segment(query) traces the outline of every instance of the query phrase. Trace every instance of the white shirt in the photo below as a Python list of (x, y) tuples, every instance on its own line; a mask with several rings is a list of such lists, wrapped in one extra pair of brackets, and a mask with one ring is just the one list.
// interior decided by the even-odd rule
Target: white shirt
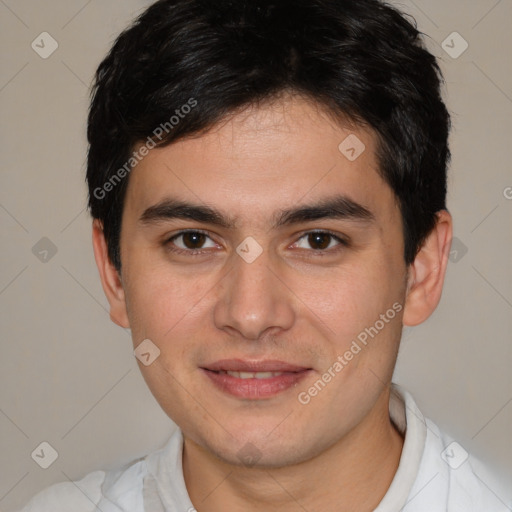
[[(398, 469), (386, 494), (374, 512), (510, 512), (511, 508), (505, 505), (511, 496), (509, 490), (505, 491), (496, 481), (489, 481), (488, 473), (480, 462), (467, 454), (464, 448), (443, 433), (432, 421), (424, 418), (410, 394), (399, 386), (393, 384), (390, 402), (390, 418), (405, 438)], [(21, 512), (195, 512), (187, 491), (182, 470), (183, 436), (178, 428), (162, 449), (151, 453), (116, 470), (91, 472), (79, 481), (59, 483), (46, 488), (32, 498)]]

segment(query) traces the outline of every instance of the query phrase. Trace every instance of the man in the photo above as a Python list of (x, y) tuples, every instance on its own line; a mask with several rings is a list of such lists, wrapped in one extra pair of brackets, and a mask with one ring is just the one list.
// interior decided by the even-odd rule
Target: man
[(215, 0), (161, 0), (150, 7), (117, 41), (98, 69), (88, 124), (89, 153), (87, 174), (95, 256), (113, 322), (132, 331), (134, 348), (144, 379), (164, 411), (179, 427), (164, 448), (113, 472), (95, 471), (75, 484), (58, 484), (37, 495), (24, 510), (72, 511), (322, 511), (495, 511), (508, 510), (478, 473), (478, 462), (422, 415), (409, 393), (391, 383), (403, 325), (414, 326), (427, 319), (440, 301), (452, 233), (452, 221), (445, 204), (449, 117), (440, 95), (441, 76), (434, 57), (424, 49), (417, 30), (394, 9), (376, 0)]

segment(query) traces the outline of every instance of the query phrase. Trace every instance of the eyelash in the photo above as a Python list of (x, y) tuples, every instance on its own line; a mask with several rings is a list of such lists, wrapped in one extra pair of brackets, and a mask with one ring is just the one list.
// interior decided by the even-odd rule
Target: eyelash
[[(206, 252), (208, 252), (208, 249), (204, 250), (200, 249), (192, 250), (194, 249), (187, 250), (175, 247), (171, 247), (173, 241), (183, 235), (189, 233), (202, 234), (211, 239), (210, 235), (205, 231), (194, 229), (180, 231), (164, 241), (165, 248), (174, 254), (185, 254), (189, 256), (200, 256)], [(319, 234), (328, 235), (337, 241), (340, 244), (334, 248), (318, 250), (312, 249), (309, 251), (318, 256), (324, 256), (330, 252), (336, 252), (341, 249), (349, 247), (349, 242), (333, 232), (326, 230), (312, 230), (304, 233), (298, 238), (297, 242), (311, 234)]]

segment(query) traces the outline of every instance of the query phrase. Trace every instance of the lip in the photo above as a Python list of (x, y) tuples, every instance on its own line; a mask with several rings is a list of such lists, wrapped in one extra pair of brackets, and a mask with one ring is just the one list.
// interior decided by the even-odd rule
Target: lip
[(220, 371), (257, 372), (298, 372), (309, 369), (305, 367), (292, 364), (278, 360), (260, 360), (224, 359), (205, 366), (202, 368), (213, 371)]
[[(312, 369), (276, 360), (265, 360), (261, 361), (235, 359), (221, 360), (200, 368), (201, 370), (220, 391), (239, 398), (254, 400), (270, 398), (295, 386), (310, 373)], [(244, 379), (224, 373), (219, 373), (227, 371), (238, 372), (280, 372), (280, 375), (260, 379), (256, 378), (250, 378)]]

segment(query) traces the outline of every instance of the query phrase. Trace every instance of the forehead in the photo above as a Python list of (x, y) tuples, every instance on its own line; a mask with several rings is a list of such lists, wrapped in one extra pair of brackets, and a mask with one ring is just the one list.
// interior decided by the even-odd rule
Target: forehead
[(179, 140), (169, 146), (153, 149), (131, 172), (125, 207), (133, 215), (139, 215), (148, 207), (170, 196), (186, 201), (213, 204), (220, 210), (230, 213), (230, 217), (256, 216), (275, 210), (276, 205), (285, 206), (307, 203), (340, 193), (374, 210), (391, 208), (394, 203), (394, 196), (390, 188), (379, 175), (376, 154), (376, 135), (370, 130), (337, 123), (318, 106), (301, 98), (289, 97), (275, 102), (248, 108), (223, 120), (206, 133)]

